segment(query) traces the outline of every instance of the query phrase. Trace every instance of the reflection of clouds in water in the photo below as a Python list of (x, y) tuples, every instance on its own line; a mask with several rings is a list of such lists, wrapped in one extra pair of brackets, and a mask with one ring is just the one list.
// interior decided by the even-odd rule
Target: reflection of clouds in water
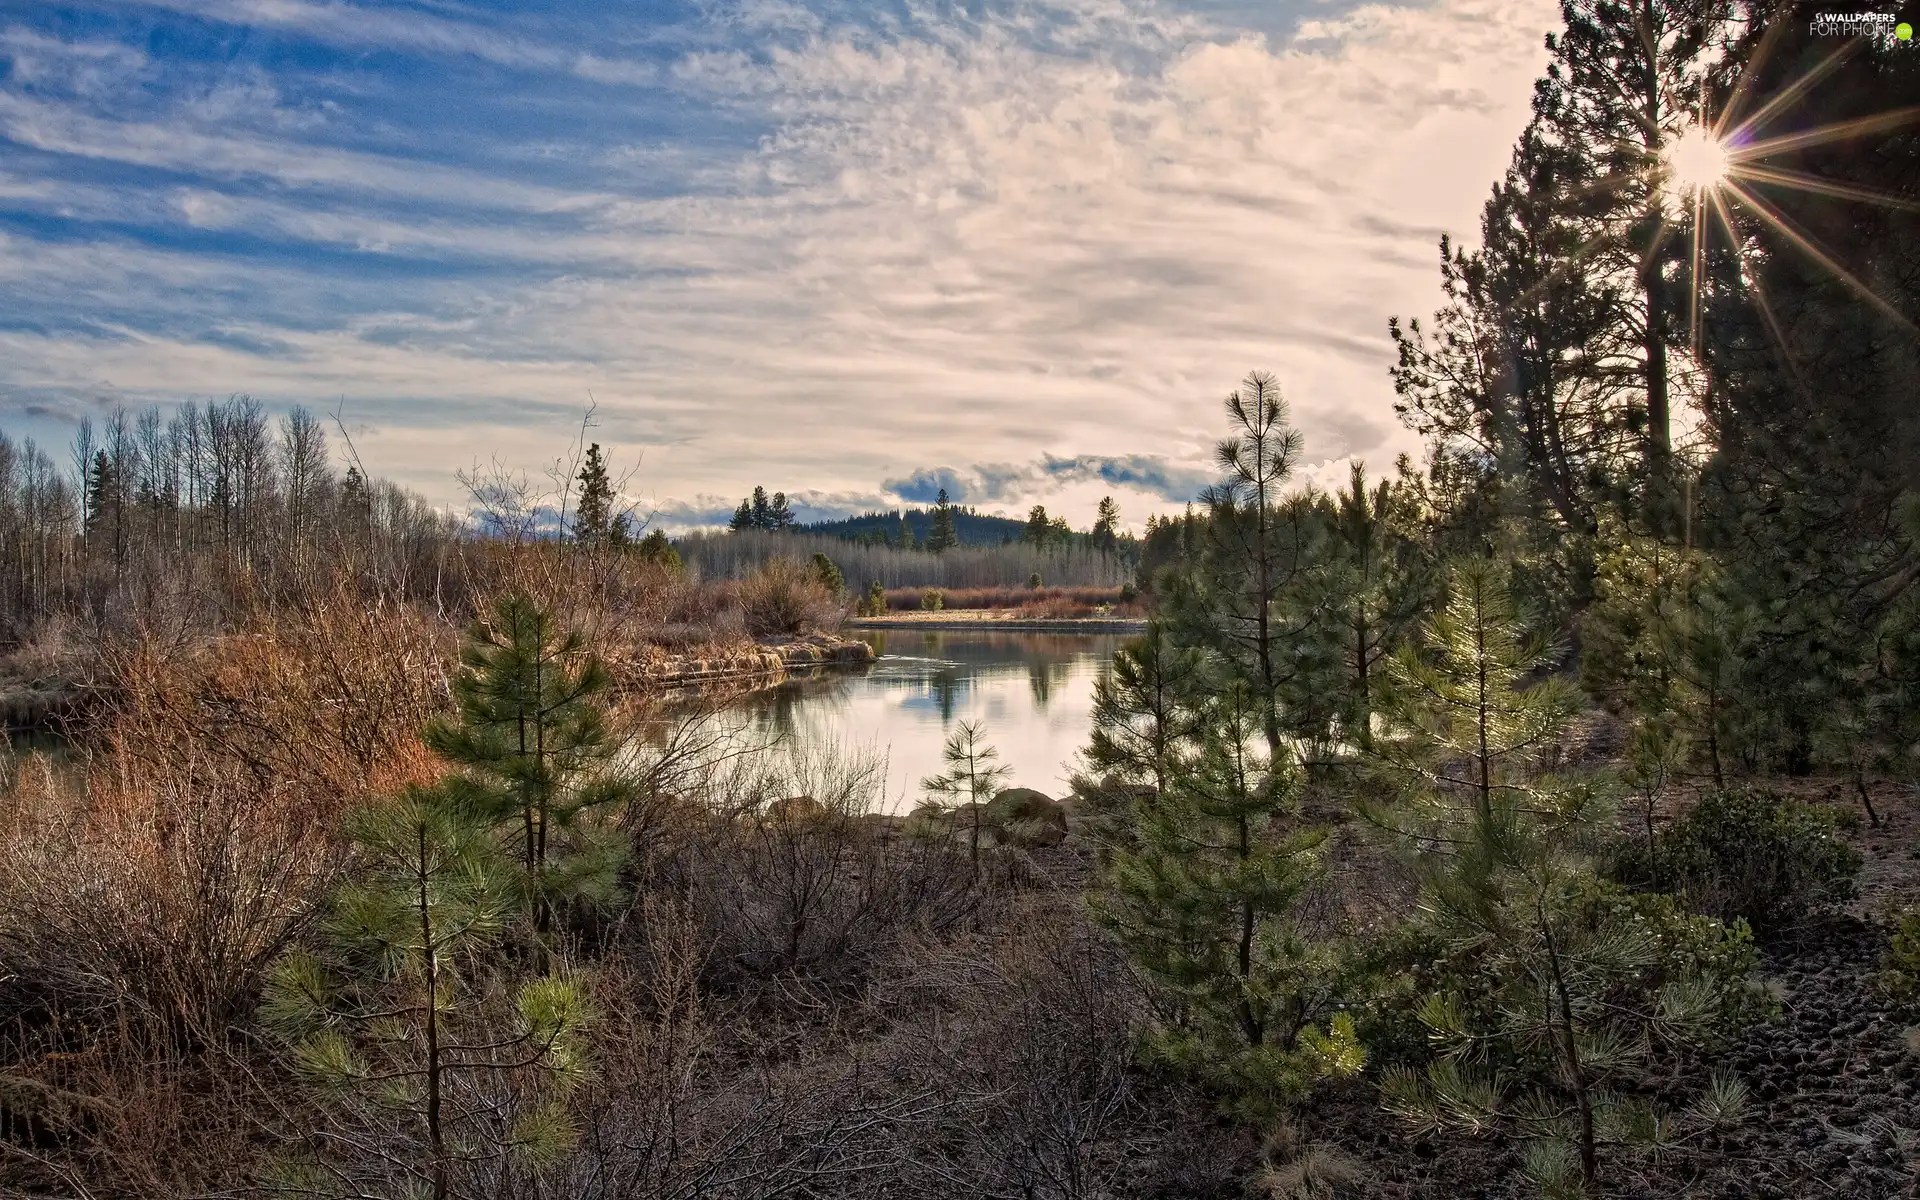
[(797, 680), (752, 698), (747, 704), (757, 727), (788, 736), (801, 746), (826, 741), (872, 746), (888, 758), (886, 794), (889, 807), (910, 807), (919, 801), (918, 780), (941, 769), (941, 745), (959, 720), (982, 720), (987, 738), (1014, 769), (1012, 783), (1060, 794), (1089, 733), (1093, 683), (1106, 669), (1121, 637), (962, 632), (894, 639), (895, 654), (878, 634), (871, 637), (881, 658), (866, 672)]

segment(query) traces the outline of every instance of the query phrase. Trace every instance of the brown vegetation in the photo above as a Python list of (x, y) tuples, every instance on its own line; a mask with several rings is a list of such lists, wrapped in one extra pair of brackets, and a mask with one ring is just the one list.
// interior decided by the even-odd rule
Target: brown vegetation
[[(1106, 616), (1126, 617), (1144, 615), (1144, 608), (1130, 590), (1120, 587), (1045, 587), (1037, 589), (1021, 586), (941, 588), (942, 608), (950, 610), (1015, 610), (1022, 616), (1037, 619)], [(889, 588), (885, 594), (889, 612), (921, 610), (924, 588)]]

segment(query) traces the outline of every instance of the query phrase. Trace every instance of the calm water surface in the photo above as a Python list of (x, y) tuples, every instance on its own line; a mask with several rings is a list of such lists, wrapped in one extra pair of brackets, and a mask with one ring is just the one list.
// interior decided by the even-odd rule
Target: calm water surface
[(920, 800), (919, 780), (942, 769), (942, 744), (957, 722), (974, 719), (984, 724), (986, 738), (1013, 769), (1010, 785), (1033, 787), (1056, 797), (1065, 793), (1076, 755), (1088, 742), (1093, 683), (1105, 671), (1124, 636), (962, 631), (945, 632), (888, 630), (857, 633), (874, 647), (878, 659), (869, 667), (791, 681), (745, 700), (742, 707), (756, 731), (786, 735), (802, 746), (825, 741), (871, 749), (887, 755), (886, 807), (908, 809)]

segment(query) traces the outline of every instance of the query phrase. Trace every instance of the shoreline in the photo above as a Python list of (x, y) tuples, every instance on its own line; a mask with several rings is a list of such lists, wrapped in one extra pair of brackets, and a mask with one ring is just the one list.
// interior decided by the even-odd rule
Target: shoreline
[(850, 631), (874, 630), (975, 631), (1074, 633), (1140, 633), (1146, 628), (1146, 618), (1099, 617), (1085, 618), (1028, 618), (985, 615), (970, 617), (942, 612), (924, 614), (855, 618), (848, 620), (844, 628)]
[(803, 641), (760, 643), (728, 653), (703, 658), (671, 657), (635, 670), (625, 682), (627, 689), (642, 691), (669, 691), (718, 684), (752, 683), (754, 687), (771, 686), (789, 677), (838, 666), (859, 666), (871, 663), (876, 657), (872, 647), (863, 641), (832, 635), (824, 635)]

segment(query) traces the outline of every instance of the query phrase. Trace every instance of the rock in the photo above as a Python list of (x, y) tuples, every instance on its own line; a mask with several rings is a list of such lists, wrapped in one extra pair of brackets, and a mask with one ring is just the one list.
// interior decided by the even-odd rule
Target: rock
[(829, 815), (827, 808), (809, 794), (779, 799), (769, 802), (764, 811), (764, 819), (781, 824), (803, 824), (821, 820)]
[(1068, 830), (1066, 811), (1059, 802), (1034, 789), (1012, 788), (997, 793), (987, 807), (987, 820), (1001, 831), (1006, 841), (1022, 847), (1055, 846), (1064, 841)]

